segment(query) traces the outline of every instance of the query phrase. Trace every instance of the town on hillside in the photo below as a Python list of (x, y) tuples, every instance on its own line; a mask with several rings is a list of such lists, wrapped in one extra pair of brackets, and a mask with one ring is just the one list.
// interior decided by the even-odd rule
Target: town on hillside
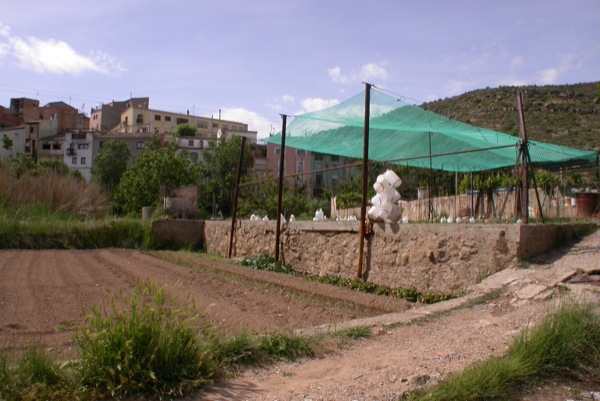
[[(186, 150), (192, 160), (202, 160), (203, 151), (207, 149), (210, 141), (224, 137), (245, 136), (256, 150), (252, 152), (253, 170), (259, 176), (265, 176), (269, 171), (276, 175), (279, 170), (280, 147), (272, 144), (265, 144), (257, 138), (257, 132), (249, 130), (247, 123), (221, 119), (220, 115), (208, 117), (185, 113), (178, 113), (150, 108), (150, 99), (146, 97), (132, 98), (122, 101), (114, 101), (93, 107), (88, 114), (62, 101), (54, 102), (41, 106), (39, 100), (22, 97), (10, 99), (9, 107), (0, 106), (0, 138), (4, 139), (0, 150), (0, 160), (21, 154), (30, 155), (34, 160), (49, 159), (62, 160), (68, 167), (79, 172), (89, 183), (96, 155), (105, 142), (118, 140), (126, 143), (130, 148), (131, 161), (157, 137), (162, 141), (175, 141), (179, 149)], [(326, 155), (299, 149), (285, 148), (285, 170), (290, 188), (302, 185), (311, 196), (321, 196), (325, 188), (333, 188), (358, 174), (354, 169), (335, 169), (354, 161), (334, 155)], [(183, 125), (195, 128), (195, 134), (177, 135), (177, 128)]]

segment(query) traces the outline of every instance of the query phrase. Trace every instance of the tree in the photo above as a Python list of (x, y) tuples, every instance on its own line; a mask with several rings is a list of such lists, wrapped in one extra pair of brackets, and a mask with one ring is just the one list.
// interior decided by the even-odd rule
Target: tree
[(94, 161), (94, 165), (92, 169), (92, 173), (93, 179), (99, 183), (108, 193), (113, 193), (127, 168), (129, 159), (131, 155), (128, 145), (122, 141), (110, 141), (103, 144), (98, 153)]
[(137, 156), (133, 165), (128, 167), (116, 188), (113, 203), (113, 211), (118, 214), (137, 214), (144, 206), (153, 206), (159, 204), (161, 187), (172, 188), (196, 183), (198, 178), (198, 167), (181, 152), (177, 151), (176, 144), (171, 144), (155, 149), (147, 149)]
[(9, 151), (12, 150), (13, 146), (13, 142), (12, 139), (5, 134), (4, 133), (2, 140), (3, 144), (3, 148)]
[[(204, 214), (209, 216), (213, 214), (213, 202), (216, 210), (227, 216), (232, 215), (233, 197), (241, 143), (242, 141), (240, 137), (236, 137), (226, 138), (224, 137), (218, 140), (213, 140), (209, 142), (209, 147), (203, 152), (203, 158), (199, 163), (200, 174), (202, 178), (199, 184), (199, 205), (204, 208)], [(245, 146), (241, 174), (246, 175), (251, 166), (251, 160), (249, 154), (249, 145)]]
[(178, 124), (176, 128), (175, 135), (179, 137), (191, 137), (195, 136), (196, 132), (196, 128), (187, 124)]

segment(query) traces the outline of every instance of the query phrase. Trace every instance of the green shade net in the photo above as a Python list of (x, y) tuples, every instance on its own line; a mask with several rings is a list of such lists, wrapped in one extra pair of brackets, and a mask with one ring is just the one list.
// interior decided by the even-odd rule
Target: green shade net
[[(448, 171), (473, 172), (515, 166), (520, 138), (459, 122), (401, 101), (373, 88), (370, 99), (369, 142), (369, 160), (416, 167)], [(286, 129), (286, 146), (321, 153), (363, 159), (365, 95), (362, 93), (335, 106), (319, 111), (296, 116)], [(552, 170), (563, 167), (588, 165), (598, 163), (598, 154), (594, 151), (583, 151), (561, 146), (532, 141), (527, 141), (532, 165)], [(281, 132), (267, 139), (267, 143), (281, 144)]]

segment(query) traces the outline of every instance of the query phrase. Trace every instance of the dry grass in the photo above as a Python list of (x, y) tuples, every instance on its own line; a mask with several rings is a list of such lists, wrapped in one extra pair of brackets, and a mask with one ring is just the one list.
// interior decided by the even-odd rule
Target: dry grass
[(17, 209), (40, 204), (54, 212), (94, 217), (104, 214), (110, 208), (110, 201), (107, 195), (103, 193), (98, 185), (93, 183), (89, 184), (82, 179), (71, 175), (63, 175), (48, 171), (43, 171), (37, 174), (24, 174), (17, 179), (8, 166), (1, 166), (0, 171), (0, 203), (8, 207)]

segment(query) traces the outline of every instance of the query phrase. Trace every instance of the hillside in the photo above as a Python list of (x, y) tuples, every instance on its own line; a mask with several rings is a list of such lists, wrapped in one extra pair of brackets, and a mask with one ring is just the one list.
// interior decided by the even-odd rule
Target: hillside
[(487, 88), (473, 91), (454, 97), (422, 104), (421, 107), (436, 113), (470, 124), (518, 136), (520, 126), (517, 99), (517, 90), (522, 91), (526, 127), (529, 139), (587, 150), (600, 150), (600, 82), (567, 85), (536, 86)]

